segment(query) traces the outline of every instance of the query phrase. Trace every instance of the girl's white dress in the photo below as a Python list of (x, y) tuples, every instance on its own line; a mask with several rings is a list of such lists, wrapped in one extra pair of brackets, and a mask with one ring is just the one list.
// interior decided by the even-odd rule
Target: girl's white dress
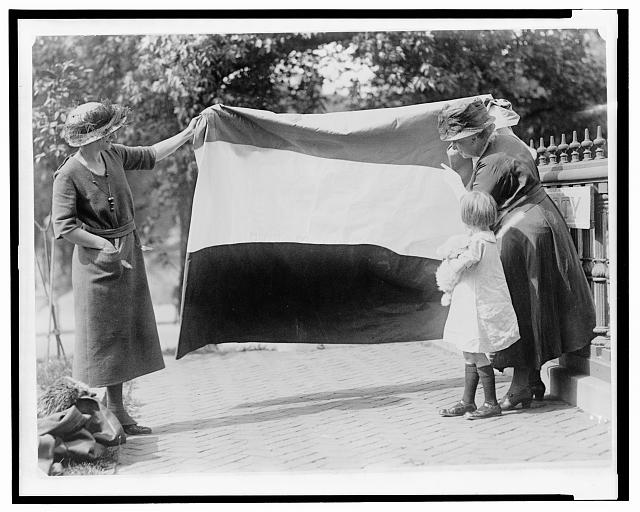
[(444, 340), (453, 343), (461, 350), (466, 352), (481, 353), (497, 352), (510, 346), (520, 338), (517, 320), (511, 301), (494, 233), (489, 231), (482, 231), (469, 236), (466, 245), (452, 262), (459, 273), (459, 280), (452, 291), (450, 308), (444, 331)]

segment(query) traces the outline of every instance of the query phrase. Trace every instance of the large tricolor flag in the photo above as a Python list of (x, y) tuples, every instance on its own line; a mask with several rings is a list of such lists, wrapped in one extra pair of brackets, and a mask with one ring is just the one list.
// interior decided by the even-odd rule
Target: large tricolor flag
[(463, 231), (458, 208), (459, 196), (465, 191), (457, 174), (440, 167), (447, 162), (447, 144), (440, 141), (437, 130), (437, 115), (445, 103), (431, 103), (396, 108), (321, 114), (278, 114), (257, 110), (216, 105), (205, 110), (195, 132), (195, 152), (199, 171), (193, 204), (187, 252), (179, 342), (177, 358), (207, 344), (230, 342), (367, 343), (423, 340), (441, 337), (447, 311), (439, 303), (440, 295), (435, 285), (436, 248), (450, 236)]

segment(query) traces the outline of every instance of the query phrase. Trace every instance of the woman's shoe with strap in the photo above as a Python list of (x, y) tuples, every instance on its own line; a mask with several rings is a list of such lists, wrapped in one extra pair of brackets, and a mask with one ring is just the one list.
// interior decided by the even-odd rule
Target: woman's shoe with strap
[(514, 410), (520, 403), (523, 409), (529, 408), (531, 406), (532, 398), (532, 393), (531, 388), (527, 387), (514, 391), (509, 391), (502, 399), (499, 404), (502, 411)]
[(128, 435), (147, 435), (152, 433), (152, 429), (148, 427), (143, 426), (136, 424), (131, 424), (127, 425), (123, 425), (124, 432)]

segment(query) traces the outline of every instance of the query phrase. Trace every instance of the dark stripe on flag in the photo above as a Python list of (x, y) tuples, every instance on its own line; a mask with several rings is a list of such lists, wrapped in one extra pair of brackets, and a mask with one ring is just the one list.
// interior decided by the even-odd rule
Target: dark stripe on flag
[(182, 320), (177, 353), (177, 359), (205, 345), (229, 342), (279, 342), (336, 344), (401, 342), (441, 338), (447, 311), (439, 303), (440, 294), (436, 287), (434, 273), (439, 261), (399, 255), (387, 249), (372, 245), (323, 245), (288, 243), (244, 243), (209, 247), (188, 255), (184, 287)]

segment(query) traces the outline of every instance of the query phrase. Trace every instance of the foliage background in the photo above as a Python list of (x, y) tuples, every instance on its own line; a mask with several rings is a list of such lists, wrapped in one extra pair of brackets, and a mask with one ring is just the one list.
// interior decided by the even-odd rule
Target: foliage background
[[(592, 133), (601, 124), (606, 138), (606, 90), (605, 43), (595, 30), (465, 31), (198, 35), (37, 37), (33, 49), (33, 127), (36, 223), (46, 227), (50, 210), (53, 172), (72, 151), (59, 136), (67, 112), (79, 103), (107, 99), (132, 107), (131, 123), (119, 132), (119, 142), (130, 145), (152, 144), (176, 133), (204, 108), (216, 103), (285, 112), (309, 113), (391, 107), (488, 93), (510, 100), (522, 119), (514, 131), (525, 141), (589, 128)], [(178, 303), (194, 184), (197, 171), (191, 148), (187, 145), (161, 163), (155, 172), (141, 173), (130, 180), (136, 203), (136, 221), (144, 243), (155, 249), (146, 258), (154, 303)], [(70, 290), (70, 243), (57, 241), (56, 293), (61, 294)], [(36, 257), (44, 263), (42, 237), (36, 229)]]

